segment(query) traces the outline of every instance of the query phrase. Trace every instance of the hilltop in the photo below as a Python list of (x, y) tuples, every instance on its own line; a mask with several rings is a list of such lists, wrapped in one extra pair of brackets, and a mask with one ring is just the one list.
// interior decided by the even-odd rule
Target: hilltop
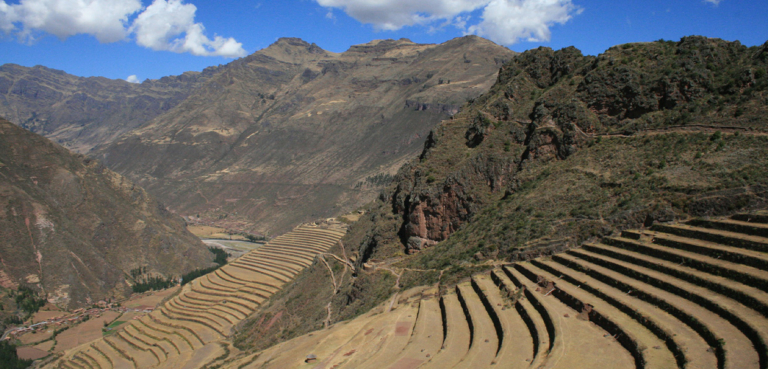
[(3, 291), (24, 289), (61, 308), (71, 309), (90, 305), (104, 299), (121, 299), (131, 294), (131, 284), (136, 283), (131, 271), (140, 268), (146, 269), (146, 276), (177, 277), (194, 269), (210, 266), (213, 257), (202, 242), (187, 231), (183, 219), (169, 212), (142, 189), (127, 179), (111, 171), (93, 159), (74, 153), (41, 137), (0, 118), (0, 241), (0, 285)]
[[(284, 319), (265, 330), (254, 321), (245, 324), (235, 340), (239, 348), (257, 350), (321, 327), (323, 321), (340, 322), (370, 310), (397, 291), (437, 283), (449, 289), (463, 279), (493, 267), (493, 263), (527, 260), (556, 253), (632, 228), (643, 229), (659, 222), (684, 221), (693, 217), (720, 216), (768, 206), (768, 126), (765, 119), (768, 108), (768, 44), (747, 48), (738, 43), (700, 37), (686, 37), (677, 42), (663, 41), (615, 46), (597, 57), (584, 55), (573, 47), (556, 51), (546, 48), (525, 51), (504, 65), (494, 87), (462, 108), (460, 113), (438, 125), (429, 135), (421, 154), (402, 167), (392, 182), (342, 240), (348, 252), (354, 249), (355, 273), (327, 288), (317, 282), (331, 277), (322, 266), (310, 268), (260, 315), (268, 318), (280, 311)], [(343, 249), (331, 250), (341, 257)]]

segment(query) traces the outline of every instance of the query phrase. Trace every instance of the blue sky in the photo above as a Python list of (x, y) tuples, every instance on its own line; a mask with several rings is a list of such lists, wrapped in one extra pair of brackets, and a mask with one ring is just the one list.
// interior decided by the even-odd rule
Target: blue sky
[(587, 54), (595, 55), (616, 44), (663, 39), (676, 40), (685, 35), (701, 35), (739, 41), (748, 46), (759, 45), (768, 40), (768, 0), (708, 0), (628, 1), (612, 0), (336, 0), (243, 1), (211, 0), (0, 0), (0, 64), (14, 63), (26, 66), (43, 65), (81, 76), (103, 76), (120, 80), (135, 74), (138, 80), (160, 77), (227, 63), (239, 56), (249, 54), (266, 47), (280, 37), (299, 37), (330, 51), (341, 52), (353, 45), (384, 38), (408, 38), (419, 43), (440, 43), (465, 34), (478, 34), (519, 52), (542, 45), (556, 49), (573, 45)]

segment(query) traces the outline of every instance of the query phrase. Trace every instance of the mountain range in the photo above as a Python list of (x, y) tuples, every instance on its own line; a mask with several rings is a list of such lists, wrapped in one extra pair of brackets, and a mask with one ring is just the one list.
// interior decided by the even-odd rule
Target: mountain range
[(344, 53), (332, 53), (299, 39), (283, 38), (261, 51), (226, 65), (134, 85), (97, 78), (77, 78), (39, 67), (29, 69), (5, 65), (3, 113), (12, 121), (95, 158), (139, 184), (189, 221), (220, 225), (232, 229), (277, 235), (304, 221), (334, 216), (344, 211), (350, 211), (373, 199), (405, 160), (419, 152), (428, 133), (436, 123), (457, 113), (466, 100), (479, 95), (494, 83), (501, 65), (512, 58), (515, 52), (478, 37), (468, 36), (437, 45), (422, 45), (405, 40), (380, 40), (352, 47)]

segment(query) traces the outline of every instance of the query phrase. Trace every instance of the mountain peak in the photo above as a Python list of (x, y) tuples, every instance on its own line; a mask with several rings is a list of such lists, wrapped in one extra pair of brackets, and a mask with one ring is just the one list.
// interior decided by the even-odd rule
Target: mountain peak
[(295, 62), (303, 61), (308, 56), (323, 56), (329, 53), (314, 43), (310, 43), (299, 38), (291, 37), (284, 37), (279, 39), (268, 47), (258, 52), (259, 53), (272, 57), (279, 60)]

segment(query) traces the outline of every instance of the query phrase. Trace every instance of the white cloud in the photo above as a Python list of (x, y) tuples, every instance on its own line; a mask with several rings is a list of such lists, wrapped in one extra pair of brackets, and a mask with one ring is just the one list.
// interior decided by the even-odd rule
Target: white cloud
[[(470, 34), (481, 35), (501, 44), (510, 45), (522, 40), (537, 41), (549, 41), (551, 37), (550, 27), (556, 24), (562, 24), (581, 12), (581, 8), (574, 5), (571, 0), (423, 0), (419, 1), (405, 0), (316, 0), (319, 5), (330, 8), (339, 8), (362, 23), (371, 24), (378, 30), (397, 30), (407, 26), (429, 26), (432, 30), (439, 29), (442, 25), (434, 26), (436, 22), (448, 22)], [(471, 25), (470, 12), (482, 11), (480, 20)]]
[(204, 26), (200, 23), (194, 23), (196, 8), (193, 4), (184, 4), (182, 0), (156, 0), (148, 7), (137, 18), (130, 30), (136, 34), (136, 40), (139, 45), (156, 50), (166, 50), (180, 53), (187, 52), (197, 55), (208, 56), (240, 57), (246, 54), (241, 44), (233, 38), (226, 38), (216, 35), (213, 40), (204, 35)]
[[(0, 0), (0, 27), (7, 33), (16, 30), (21, 40), (30, 41), (34, 40), (36, 30), (52, 34), (62, 39), (78, 34), (91, 34), (103, 43), (115, 42), (126, 38), (126, 25), (129, 16), (142, 9), (140, 0), (23, 0), (18, 4), (9, 5)], [(17, 30), (15, 24), (19, 24), (22, 28)]]
[(716, 6), (720, 4), (719, 3), (723, 0), (704, 0), (705, 2), (710, 3)]
[(129, 75), (125, 80), (130, 83), (140, 83), (140, 82), (139, 78), (135, 75)]
[(144, 8), (140, 0), (22, 0), (17, 4), (7, 4), (4, 0), (0, 0), (0, 29), (7, 34), (15, 34), (21, 41), (28, 42), (34, 41), (37, 35), (48, 33), (63, 39), (78, 34), (90, 34), (104, 44), (128, 39), (134, 34), (138, 45), (157, 50), (166, 50), (181, 53), (188, 52), (195, 55), (233, 57), (243, 57), (246, 53), (241, 44), (233, 38), (226, 38), (216, 35), (212, 40), (205, 35), (203, 24), (194, 22), (197, 8), (191, 4), (185, 4), (183, 0), (154, 0), (152, 4)]

